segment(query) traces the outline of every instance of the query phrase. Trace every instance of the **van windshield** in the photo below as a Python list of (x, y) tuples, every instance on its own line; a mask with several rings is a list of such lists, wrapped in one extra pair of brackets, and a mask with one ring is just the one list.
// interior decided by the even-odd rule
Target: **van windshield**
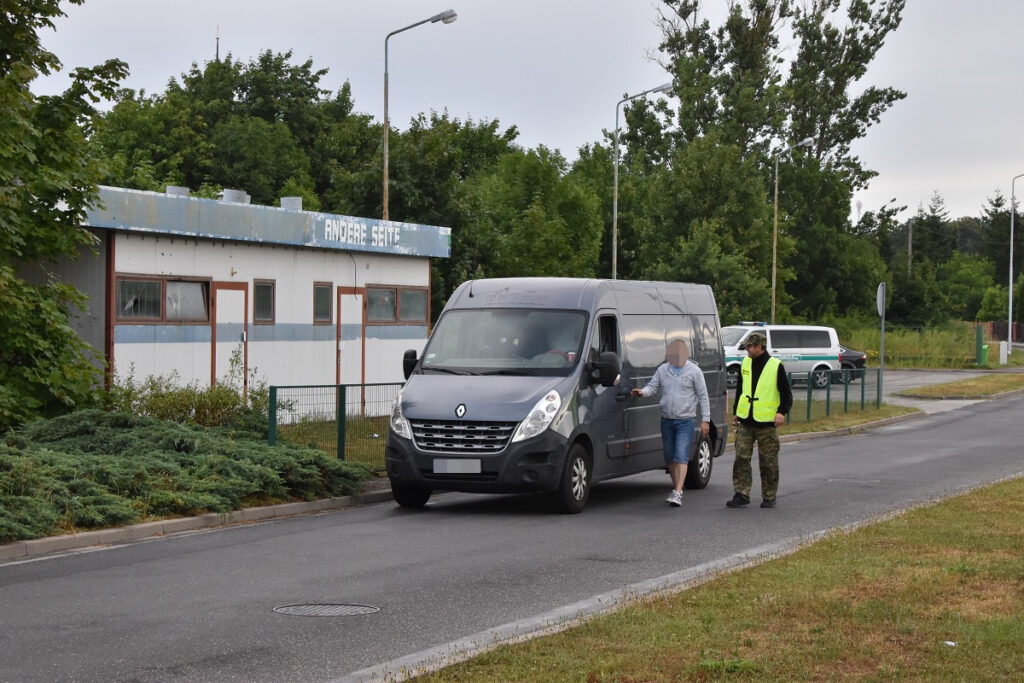
[(749, 329), (741, 327), (735, 327), (729, 326), (722, 328), (722, 338), (724, 347), (731, 347), (736, 345), (743, 337)]
[(443, 315), (432, 334), (423, 355), (422, 367), (425, 372), (480, 374), (510, 374), (567, 376), (579, 359), (588, 316), (582, 311), (490, 309), (453, 309)]

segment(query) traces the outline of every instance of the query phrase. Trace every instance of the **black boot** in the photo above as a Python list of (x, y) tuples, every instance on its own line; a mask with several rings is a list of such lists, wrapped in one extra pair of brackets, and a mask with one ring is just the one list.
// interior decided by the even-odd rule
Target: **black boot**
[(738, 492), (736, 492), (734, 496), (731, 500), (726, 503), (727, 506), (733, 508), (744, 506), (750, 503), (749, 497), (746, 496)]

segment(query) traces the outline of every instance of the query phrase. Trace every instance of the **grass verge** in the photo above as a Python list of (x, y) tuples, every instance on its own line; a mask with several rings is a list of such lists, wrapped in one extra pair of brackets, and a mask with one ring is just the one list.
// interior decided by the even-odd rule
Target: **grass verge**
[(1015, 479), (963, 495), (852, 532), (836, 534), (781, 559), (726, 575), (681, 593), (642, 600), (559, 634), (500, 648), (415, 681), (603, 681), (911, 679), (916, 680), (1020, 680), (1024, 674), (1024, 561), (1024, 479)]
[(799, 433), (833, 431), (891, 417), (918, 412), (915, 408), (890, 404), (883, 404), (877, 409), (872, 402), (868, 403), (862, 411), (859, 402), (851, 402), (847, 412), (843, 412), (843, 401), (833, 402), (827, 416), (825, 401), (811, 401), (811, 421), (806, 421), (807, 409), (807, 401), (795, 401), (791, 413), (791, 421), (778, 429), (779, 434), (794, 434)]
[(1009, 391), (1024, 389), (1024, 374), (1008, 373), (1000, 373), (917, 388), (903, 393), (907, 396), (931, 398), (944, 398), (957, 397), (982, 398)]

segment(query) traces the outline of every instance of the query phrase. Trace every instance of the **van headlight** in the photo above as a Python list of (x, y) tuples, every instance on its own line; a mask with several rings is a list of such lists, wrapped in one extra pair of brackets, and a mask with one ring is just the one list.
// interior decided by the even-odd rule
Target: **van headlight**
[(561, 398), (557, 391), (551, 391), (538, 401), (518, 427), (512, 439), (515, 442), (531, 438), (538, 435), (550, 426), (561, 405)]
[(402, 393), (399, 394), (394, 401), (390, 421), (390, 427), (395, 434), (406, 439), (412, 439), (412, 432), (411, 427), (408, 421), (404, 416), (401, 409), (402, 397)]

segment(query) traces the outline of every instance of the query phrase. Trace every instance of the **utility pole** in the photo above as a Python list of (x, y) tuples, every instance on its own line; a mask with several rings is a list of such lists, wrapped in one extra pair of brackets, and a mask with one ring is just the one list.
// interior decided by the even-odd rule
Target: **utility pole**
[(914, 218), (908, 219), (908, 276), (912, 275), (912, 242), (913, 228)]

